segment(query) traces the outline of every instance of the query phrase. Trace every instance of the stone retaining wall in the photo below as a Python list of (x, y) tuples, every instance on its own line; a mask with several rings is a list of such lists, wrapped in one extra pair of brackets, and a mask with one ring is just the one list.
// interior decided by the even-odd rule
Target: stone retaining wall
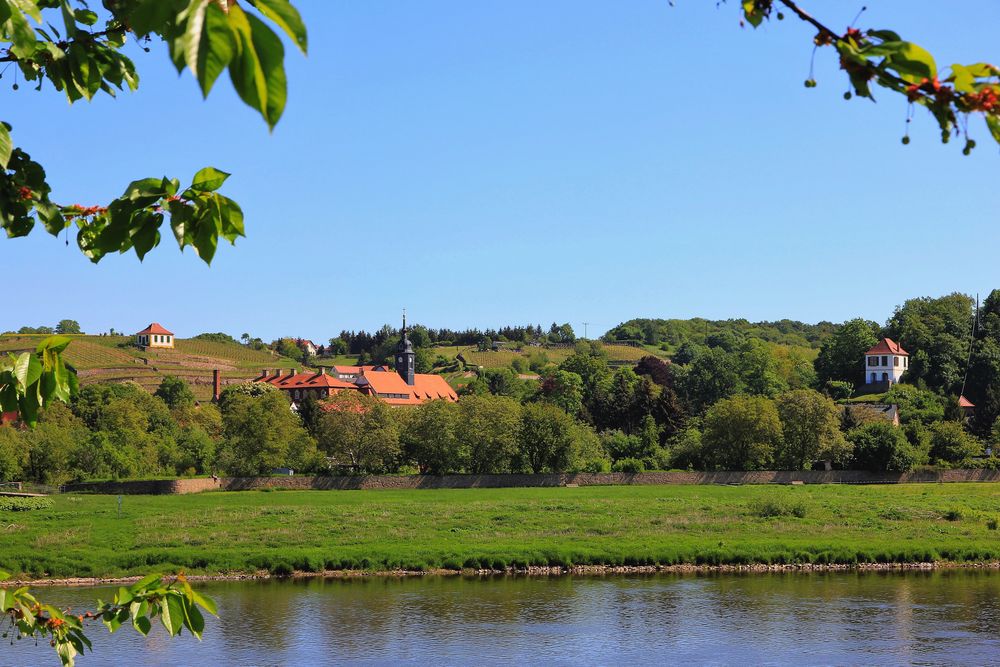
[(216, 490), (233, 491), (272, 488), (306, 490), (419, 489), (441, 489), (615, 485), (638, 485), (703, 484), (728, 485), (759, 484), (884, 484), (930, 482), (950, 483), (961, 482), (1000, 482), (1000, 470), (943, 470), (902, 473), (871, 473), (863, 471), (785, 471), (707, 472), (588, 473), (495, 475), (397, 476), (388, 475), (331, 477), (282, 476), (278, 477), (224, 478), (216, 480), (205, 478), (73, 484), (63, 487), (66, 492), (87, 492), (107, 494), (182, 494)]

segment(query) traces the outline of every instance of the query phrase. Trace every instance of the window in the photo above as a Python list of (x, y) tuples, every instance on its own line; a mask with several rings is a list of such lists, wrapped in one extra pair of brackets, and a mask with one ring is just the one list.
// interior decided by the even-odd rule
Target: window
[(874, 356), (869, 356), (868, 359), (868, 365), (873, 367), (878, 365), (878, 358)]
[(893, 364), (896, 368), (897, 367), (901, 364), (899, 364), (900, 358), (898, 357), (893, 357)]
[(871, 378), (870, 382), (874, 384), (875, 383), (877, 382), (877, 376), (875, 372), (871, 373)]
[(297, 388), (295, 391), (294, 389), (294, 399), (298, 400), (300, 397), (300, 392)]
[(884, 372), (882, 374), (882, 382), (887, 382), (889, 378), (888, 377), (888, 373)]
[(886, 356), (882, 356), (881, 359), (881, 365), (884, 366), (888, 366), (888, 357)]
[(904, 357), (903, 359), (904, 361), (904, 368), (908, 368), (908, 357)]

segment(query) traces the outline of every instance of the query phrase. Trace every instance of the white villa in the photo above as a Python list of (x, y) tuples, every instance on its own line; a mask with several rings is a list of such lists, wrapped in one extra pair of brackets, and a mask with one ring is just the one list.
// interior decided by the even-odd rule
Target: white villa
[(908, 361), (909, 355), (899, 344), (888, 338), (883, 338), (880, 342), (865, 353), (866, 385), (886, 383), (890, 385), (898, 383), (902, 375), (908, 368)]

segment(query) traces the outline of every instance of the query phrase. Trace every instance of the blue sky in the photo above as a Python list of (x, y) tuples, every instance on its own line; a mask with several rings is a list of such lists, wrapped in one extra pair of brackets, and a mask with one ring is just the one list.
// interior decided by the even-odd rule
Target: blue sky
[[(134, 177), (168, 175), (186, 179), (205, 164), (234, 172), (224, 191), (244, 206), (249, 237), (220, 251), (208, 268), (190, 250), (180, 254), (170, 235), (141, 264), (134, 255), (110, 256), (94, 266), (75, 249), (39, 230), (28, 239), (0, 240), (0, 262), (17, 284), (0, 315), (0, 330), (74, 318), (88, 331), (137, 330), (155, 319), (182, 336), (217, 330), (270, 338), (293, 334), (324, 341), (342, 329), (377, 328), (407, 308), (413, 320), (440, 327), (493, 326), (509, 323), (591, 322), (591, 336), (632, 317), (692, 317), (842, 321), (858, 315), (883, 322), (906, 297), (1000, 288), (997, 181), (1000, 153), (977, 121), (978, 150), (963, 158), (960, 145), (941, 146), (932, 118), (918, 110), (909, 146), (901, 146), (906, 102), (882, 93), (877, 104), (841, 99), (847, 85), (829, 49), (816, 54), (817, 89), (806, 89), (812, 32), (790, 18), (755, 31), (738, 27), (738, 2), (679, 0), (673, 9), (663, 0), (346, 1), (297, 0), (311, 33), (308, 58), (288, 48), (289, 101), (285, 116), (271, 135), (257, 115), (239, 102), (225, 75), (204, 103), (189, 73), (177, 78), (161, 45), (134, 55), (142, 80), (138, 93), (70, 106), (54, 91), (10, 90), (10, 72), (3, 79), (3, 112), (19, 143), (46, 167), (58, 202), (93, 204), (109, 201)], [(892, 28), (936, 54), (940, 64), (1000, 59), (995, 37), (1000, 5), (990, 0), (956, 3), (869, 0), (860, 27)], [(845, 28), (859, 7), (831, 0), (810, 0), (805, 5), (835, 28)]]

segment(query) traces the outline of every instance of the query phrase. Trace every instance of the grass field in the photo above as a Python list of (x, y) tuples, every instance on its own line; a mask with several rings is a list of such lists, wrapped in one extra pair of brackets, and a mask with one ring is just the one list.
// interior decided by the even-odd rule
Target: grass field
[(291, 570), (358, 569), (496, 568), (535, 565), (586, 565), (902, 562), (991, 560), (1000, 557), (1000, 534), (996, 531), (1000, 500), (1000, 485), (976, 484), (872, 486), (660, 486), (450, 490), (221, 492), (181, 496), (124, 496), (121, 519), (117, 517), (115, 496), (55, 495), (53, 508), (21, 512), (0, 512), (0, 568), (27, 576), (113, 576), (182, 569), (190, 573), (228, 573), (264, 569), (283, 574)]

